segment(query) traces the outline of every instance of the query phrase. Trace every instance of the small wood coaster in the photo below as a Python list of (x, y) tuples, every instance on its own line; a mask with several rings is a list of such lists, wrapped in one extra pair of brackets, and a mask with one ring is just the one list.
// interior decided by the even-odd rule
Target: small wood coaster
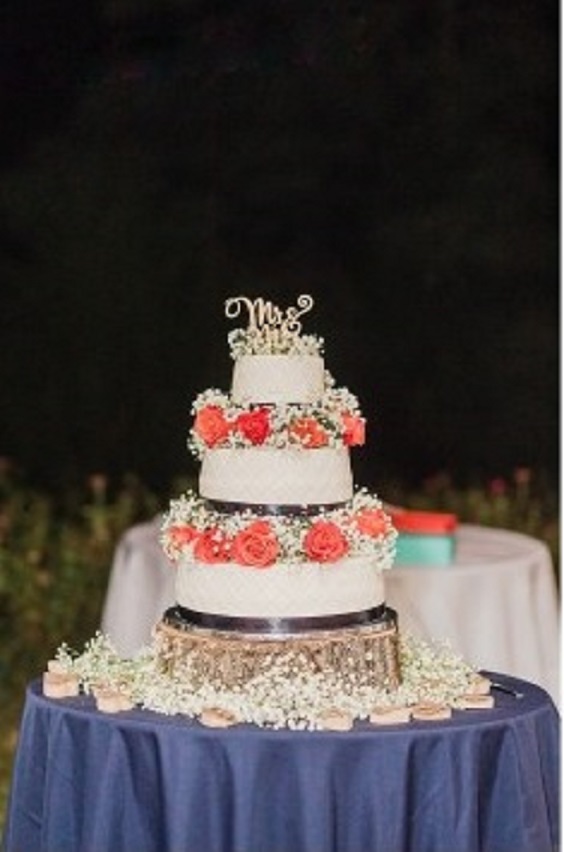
[(369, 721), (373, 724), (380, 725), (405, 724), (409, 722), (411, 717), (411, 709), (407, 707), (375, 707), (370, 714)]
[(494, 707), (495, 703), (493, 695), (489, 694), (467, 694), (460, 697), (460, 709), (490, 709)]
[(77, 696), (79, 693), (79, 680), (77, 676), (70, 674), (47, 671), (43, 675), (43, 692), (46, 697), (58, 699)]
[(48, 660), (47, 667), (47, 672), (55, 674), (64, 675), (70, 675), (71, 673), (66, 669), (64, 665), (61, 661), (56, 659)]
[(229, 711), (219, 708), (204, 708), (200, 714), (199, 721), (206, 726), (216, 728), (225, 728), (238, 723), (239, 721), (235, 715)]
[(490, 692), (491, 684), (490, 679), (477, 673), (472, 679), (469, 688), (468, 694), (481, 695), (485, 695)]
[(326, 730), (343, 731), (351, 730), (353, 726), (353, 718), (351, 714), (337, 709), (332, 709), (324, 713), (319, 717), (318, 721), (321, 727)]
[(95, 695), (97, 708), (100, 712), (107, 713), (116, 713), (126, 711), (132, 709), (134, 705), (129, 696), (117, 691), (108, 689), (98, 689)]
[(427, 704), (419, 704), (410, 709), (413, 720), (424, 721), (433, 721), (450, 719), (452, 715), (452, 710), (449, 706), (440, 704), (431, 703)]

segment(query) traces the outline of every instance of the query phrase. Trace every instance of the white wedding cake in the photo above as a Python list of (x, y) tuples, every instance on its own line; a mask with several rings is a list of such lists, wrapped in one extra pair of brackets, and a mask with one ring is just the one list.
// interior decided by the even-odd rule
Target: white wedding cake
[(156, 631), (162, 657), (177, 674), (198, 649), (202, 656), (199, 664), (213, 677), (228, 681), (255, 677), (274, 657), (293, 652), (332, 675), (354, 681), (369, 678), (390, 686), (399, 682), (396, 613), (386, 606), (383, 574), (393, 564), (396, 532), (378, 497), (354, 486), (349, 450), (365, 441), (365, 424), (356, 397), (345, 388), (338, 388), (325, 368), (322, 338), (302, 333), (301, 317), (312, 308), (313, 300), (305, 295), (285, 311), (262, 299), (232, 298), (225, 303), (228, 318), (246, 313), (247, 326), (231, 331), (228, 338), (234, 363), (230, 393), (208, 388), (193, 403), (194, 420), (188, 444), (201, 463), (197, 492), (189, 492), (172, 501), (162, 527), (162, 545), (176, 568), (176, 606), (166, 612)]
[(246, 315), (247, 325), (230, 332), (229, 341), (234, 362), (230, 393), (208, 388), (194, 401), (189, 446), (201, 463), (197, 489), (172, 500), (162, 522), (161, 542), (175, 572), (176, 603), (156, 623), (152, 645), (134, 661), (122, 661), (102, 634), (89, 643), (81, 656), (74, 657), (63, 646), (42, 680), (46, 696), (61, 698), (76, 695), (79, 689), (91, 692), (102, 712), (116, 712), (137, 706), (169, 714), (181, 714), (212, 727), (251, 723), (266, 727), (347, 730), (358, 720), (378, 726), (449, 718), (454, 709), (493, 707), (489, 681), (448, 649), (436, 648), (399, 633), (396, 612), (386, 604), (384, 573), (393, 565), (397, 534), (379, 498), (354, 485), (349, 451), (365, 441), (365, 424), (356, 398), (346, 388), (337, 388), (324, 366), (322, 338), (302, 333), (300, 318), (312, 308), (312, 298), (302, 295), (295, 306), (284, 311), (264, 299), (232, 298), (225, 303), (228, 318)]

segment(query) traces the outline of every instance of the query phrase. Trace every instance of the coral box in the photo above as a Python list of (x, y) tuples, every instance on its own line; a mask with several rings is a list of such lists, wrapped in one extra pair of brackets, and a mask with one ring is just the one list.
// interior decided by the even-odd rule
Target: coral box
[(399, 567), (412, 565), (433, 566), (448, 566), (454, 561), (456, 546), (456, 531), (458, 523), (457, 515), (450, 513), (414, 510), (402, 510), (391, 514), (393, 524), (398, 533), (396, 545), (396, 554), (395, 565)]

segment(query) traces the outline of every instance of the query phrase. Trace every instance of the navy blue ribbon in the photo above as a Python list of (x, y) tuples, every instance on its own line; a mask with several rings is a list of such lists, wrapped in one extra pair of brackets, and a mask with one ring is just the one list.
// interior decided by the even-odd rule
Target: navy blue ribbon
[(307, 517), (317, 515), (321, 513), (346, 507), (350, 501), (332, 503), (314, 504), (272, 504), (226, 501), (220, 501), (206, 498), (203, 503), (207, 508), (225, 514), (231, 514), (239, 512), (251, 511), (255, 514), (261, 516), (270, 516)]
[(213, 630), (253, 634), (282, 635), (322, 630), (332, 630), (374, 625), (381, 621), (390, 624), (395, 624), (396, 612), (382, 604), (376, 607), (357, 612), (319, 616), (291, 617), (280, 618), (276, 617), (265, 618), (230, 616), (199, 612), (178, 605), (167, 610), (163, 618), (165, 623), (181, 629), (188, 630), (193, 626)]

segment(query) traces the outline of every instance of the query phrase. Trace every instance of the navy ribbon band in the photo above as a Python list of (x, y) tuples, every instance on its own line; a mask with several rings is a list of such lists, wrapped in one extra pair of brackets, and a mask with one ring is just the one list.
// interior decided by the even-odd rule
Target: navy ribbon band
[(251, 634), (281, 635), (323, 630), (332, 630), (373, 625), (382, 619), (387, 625), (391, 621), (395, 622), (396, 616), (395, 612), (382, 603), (382, 605), (358, 612), (319, 616), (272, 618), (240, 617), (198, 612), (178, 605), (167, 610), (162, 619), (171, 626), (187, 630), (194, 626), (212, 630), (237, 632)]
[(249, 510), (260, 516), (275, 515), (294, 517), (305, 517), (317, 515), (322, 512), (330, 511), (342, 508), (348, 505), (348, 501), (319, 504), (270, 504), (229, 501), (220, 501), (207, 498), (203, 501), (207, 508), (225, 514), (231, 514)]

